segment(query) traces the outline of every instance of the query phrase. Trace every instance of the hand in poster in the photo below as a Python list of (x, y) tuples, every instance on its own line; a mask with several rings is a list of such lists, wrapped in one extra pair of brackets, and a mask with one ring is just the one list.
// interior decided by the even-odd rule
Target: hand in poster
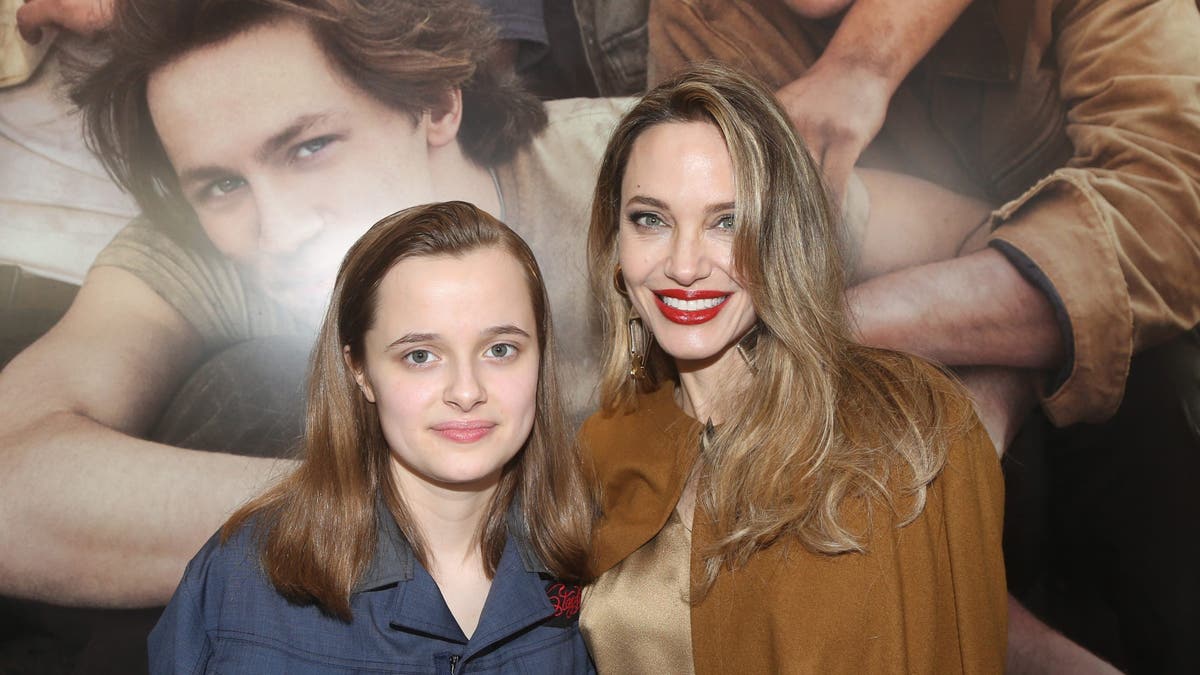
[(849, 176), (863, 150), (874, 138), (882, 126), (893, 89), (886, 78), (870, 70), (821, 58), (802, 76), (778, 90), (777, 96), (814, 158), (822, 168), (828, 185), (839, 198), (843, 196)]

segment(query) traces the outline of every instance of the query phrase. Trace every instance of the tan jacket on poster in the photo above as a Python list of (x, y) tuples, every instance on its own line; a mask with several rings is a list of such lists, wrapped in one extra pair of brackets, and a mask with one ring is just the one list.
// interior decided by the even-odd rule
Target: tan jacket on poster
[[(1043, 407), (1056, 425), (1102, 420), (1112, 415), (1122, 399), (1131, 355), (1168, 339), (1200, 322), (1200, 14), (1193, 0), (975, 0), (896, 93), (875, 148), (905, 163), (894, 167), (1002, 205), (992, 214), (993, 242), (1059, 307), (1071, 362), (1043, 393)], [(829, 24), (801, 21), (777, 0), (652, 0), (650, 18), (650, 77), (652, 82), (690, 59), (718, 58), (747, 69), (777, 87), (797, 78), (820, 53), (835, 28)]]
[[(1001, 673), (1004, 667), (1007, 609), (1002, 551), (1003, 483), (994, 448), (978, 424), (950, 447), (947, 466), (929, 487), (926, 508), (915, 521), (899, 529), (887, 508), (874, 508), (867, 554), (824, 555), (811, 553), (796, 545), (778, 545), (756, 554), (745, 568), (720, 574), (709, 594), (691, 610), (691, 641), (696, 675), (739, 673)], [(638, 399), (638, 410), (628, 415), (590, 417), (581, 431), (581, 441), (602, 486), (603, 517), (595, 539), (595, 572), (605, 572), (657, 535), (677, 504), (697, 451), (701, 426), (677, 408), (670, 385)], [(702, 568), (702, 552), (713, 536), (699, 508), (694, 515), (691, 568), (694, 576)], [(847, 505), (853, 526), (866, 526), (863, 509)]]

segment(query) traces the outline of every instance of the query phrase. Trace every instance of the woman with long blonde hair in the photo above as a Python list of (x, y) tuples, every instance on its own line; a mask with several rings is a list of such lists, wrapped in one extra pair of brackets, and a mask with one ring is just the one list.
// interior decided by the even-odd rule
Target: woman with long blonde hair
[(612, 136), (599, 173), (589, 232), (590, 273), (608, 344), (600, 394), (602, 410), (587, 421), (580, 435), (601, 483), (603, 516), (595, 537), (594, 562), (599, 579), (586, 593), (582, 624), (600, 672), (998, 672), (1004, 665), (1006, 601), (1001, 545), (1002, 483), (996, 455), (963, 390), (936, 367), (910, 355), (855, 344), (843, 301), (844, 277), (838, 222), (817, 170), (767, 88), (726, 66), (693, 66), (651, 91), (628, 112)]

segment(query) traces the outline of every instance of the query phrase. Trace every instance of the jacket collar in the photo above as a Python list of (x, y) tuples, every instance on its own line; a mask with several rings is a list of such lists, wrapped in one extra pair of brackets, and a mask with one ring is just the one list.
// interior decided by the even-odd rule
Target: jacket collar
[(379, 500), (376, 506), (378, 526), (376, 551), (367, 572), (356, 586), (355, 593), (368, 592), (396, 586), (396, 591), (388, 603), (389, 623), (393, 628), (426, 635), (467, 646), (461, 657), (467, 658), (514, 634), (554, 616), (555, 609), (547, 595), (550, 573), (533, 552), (528, 540), (528, 530), (516, 507), (508, 512), (508, 537), (476, 629), (469, 641), (450, 611), (434, 579), (417, 561), (414, 553), (383, 501)]
[(602, 515), (593, 540), (593, 573), (600, 574), (622, 560), (660, 531), (674, 509), (697, 457), (704, 425), (685, 414), (677, 405), (674, 398), (674, 382), (668, 379), (655, 391), (638, 395), (635, 409), (607, 415), (598, 413), (588, 420), (581, 432), (581, 439), (590, 455), (591, 466), (602, 488)]
[[(404, 536), (383, 499), (379, 498), (374, 505), (377, 525), (375, 553), (366, 571), (355, 585), (353, 593), (361, 593), (413, 579), (416, 560), (412, 547)], [(550, 576), (550, 572), (535, 554), (529, 541), (528, 527), (515, 500), (507, 515), (509, 538), (506, 548), (513, 547), (524, 571)]]

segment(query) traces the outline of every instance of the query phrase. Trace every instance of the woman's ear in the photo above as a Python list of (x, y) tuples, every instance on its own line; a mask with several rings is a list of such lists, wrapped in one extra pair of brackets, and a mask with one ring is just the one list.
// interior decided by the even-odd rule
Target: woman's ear
[(364, 370), (357, 365), (352, 355), (350, 345), (343, 345), (343, 358), (347, 368), (352, 372), (357, 383), (365, 398), (371, 403), (375, 404), (375, 395)]
[(427, 118), (427, 142), (432, 147), (441, 147), (455, 140), (462, 121), (462, 94), (460, 89), (454, 88), (447, 91), (438, 104), (426, 112)]

